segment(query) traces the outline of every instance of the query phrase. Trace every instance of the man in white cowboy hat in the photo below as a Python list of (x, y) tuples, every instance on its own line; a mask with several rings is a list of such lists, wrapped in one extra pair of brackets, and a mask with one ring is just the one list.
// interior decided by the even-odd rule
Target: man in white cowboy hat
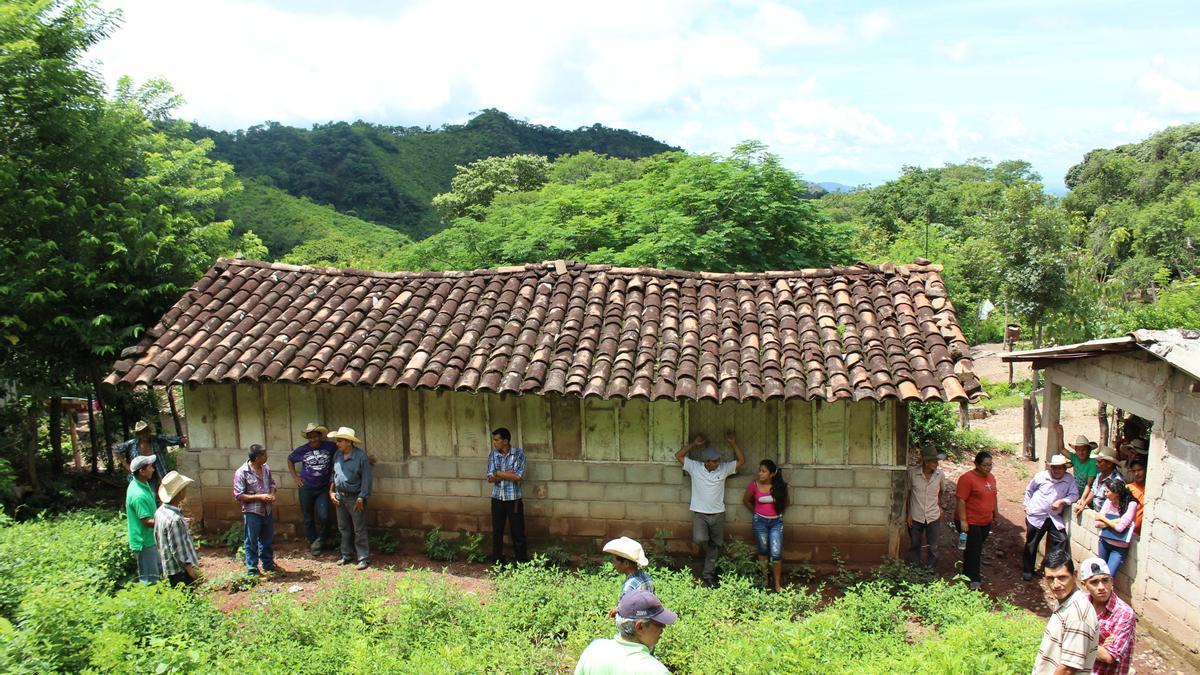
[(366, 505), (371, 493), (372, 478), (370, 461), (366, 452), (359, 445), (363, 442), (357, 437), (354, 429), (344, 426), (328, 436), (337, 444), (338, 452), (334, 454), (332, 482), (329, 487), (329, 496), (335, 508), (338, 525), (341, 535), (341, 557), (339, 564), (352, 564), (357, 557), (357, 569), (364, 570), (369, 566), (369, 543), (366, 518)]
[[(654, 591), (653, 581), (643, 568), (648, 565), (648, 560), (640, 543), (627, 536), (623, 536), (605, 543), (602, 550), (612, 556), (611, 563), (616, 571), (625, 577), (623, 581), (618, 601), (631, 592), (641, 590)], [(615, 607), (610, 613), (610, 617), (615, 616), (616, 611)]]
[(1098, 511), (1102, 508), (1108, 493), (1103, 486), (1111, 477), (1126, 480), (1120, 470), (1119, 460), (1114, 449), (1108, 446), (1102, 446), (1096, 457), (1097, 473), (1074, 508), (1076, 513), (1080, 513), (1085, 507)]
[[(1084, 495), (1088, 486), (1098, 473), (1096, 459), (1091, 455), (1097, 446), (1096, 442), (1091, 442), (1085, 435), (1079, 434), (1072, 442), (1069, 449), (1060, 446), (1060, 454), (1065, 455), (1072, 465), (1072, 474), (1076, 483), (1077, 490), (1080, 496)], [(1059, 440), (1063, 438), (1062, 425), (1057, 426)]]
[[(722, 462), (721, 454), (713, 447), (704, 447), (709, 443), (703, 434), (697, 435), (692, 442), (681, 447), (676, 454), (676, 460), (682, 464), (683, 470), (691, 476), (691, 494), (689, 507), (693, 515), (693, 542), (705, 552), (702, 580), (707, 585), (712, 585), (715, 581), (716, 562), (724, 542), (725, 510), (725, 484), (727, 478), (737, 472), (745, 462), (745, 455), (732, 431), (726, 431), (725, 438), (735, 452), (736, 460)], [(704, 448), (699, 461), (687, 456), (690, 450)]]
[(667, 675), (670, 671), (653, 656), (653, 651), (666, 626), (672, 625), (677, 619), (677, 615), (665, 608), (657, 597), (651, 591), (642, 590), (629, 593), (619, 602), (615, 619), (619, 633), (612, 639), (595, 639), (579, 657), (574, 675), (607, 675), (626, 674), (649, 675)]
[(161, 577), (161, 563), (154, 536), (155, 514), (157, 505), (150, 483), (155, 471), (155, 456), (138, 455), (131, 462), (132, 479), (127, 488), (125, 505), (130, 549), (137, 555), (138, 579), (143, 584), (156, 583)]
[(154, 434), (150, 425), (146, 420), (139, 420), (133, 428), (134, 438), (115, 445), (114, 454), (117, 459), (128, 472), (132, 473), (132, 462), (136, 456), (153, 456), (155, 460), (155, 474), (152, 479), (151, 486), (156, 490), (162, 477), (168, 472), (167, 462), (168, 452), (168, 446), (187, 445), (187, 436), (177, 436)]
[(1067, 472), (1068, 459), (1059, 453), (1050, 458), (1047, 469), (1037, 473), (1028, 484), (1024, 497), (1024, 504), (1026, 515), (1026, 538), (1022, 561), (1023, 567), (1022, 577), (1026, 582), (1032, 579), (1038, 550), (1044, 537), (1048, 539), (1046, 552), (1065, 547), (1067, 540), (1064, 513), (1079, 497), (1078, 490), (1074, 480)]
[(158, 496), (162, 502), (155, 514), (154, 536), (162, 559), (164, 573), (171, 584), (193, 585), (200, 575), (199, 561), (190, 530), (190, 526), (179, 505), (186, 499), (186, 490), (193, 480), (173, 470), (165, 476), (158, 490)]
[[(304, 430), (306, 442), (293, 450), (287, 458), (289, 470), (298, 487), (300, 505), (304, 523), (305, 533), (312, 555), (319, 555), (323, 542), (330, 538), (331, 507), (328, 495), (333, 469), (333, 458), (338, 449), (335, 442), (324, 439), (329, 430), (321, 425), (309, 423)], [(301, 464), (301, 469), (297, 472), (296, 464)]]

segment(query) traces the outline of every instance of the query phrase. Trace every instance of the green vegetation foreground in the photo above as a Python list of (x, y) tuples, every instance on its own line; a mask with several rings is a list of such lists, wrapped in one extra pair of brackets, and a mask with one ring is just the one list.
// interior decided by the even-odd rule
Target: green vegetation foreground
[[(570, 672), (579, 653), (595, 637), (611, 637), (616, 630), (608, 615), (621, 581), (609, 566), (596, 573), (575, 573), (533, 564), (496, 572), (487, 598), (463, 592), (435, 573), (410, 572), (383, 580), (345, 580), (305, 601), (283, 593), (225, 615), (204, 591), (195, 593), (167, 586), (130, 584), (133, 562), (124, 539), (122, 521), (94, 513), (76, 513), (60, 518), (0, 526), (0, 671), (7, 673), (88, 672), (265, 672), (322, 673)], [(768, 595), (747, 578), (729, 577), (715, 590), (699, 586), (688, 571), (654, 570), (657, 593), (681, 618), (666, 631), (655, 653), (674, 673), (1028, 672), (1042, 627), (1039, 619), (1010, 606), (995, 607), (990, 599), (957, 583), (895, 584), (880, 580), (860, 584), (817, 612), (818, 594), (796, 589)]]

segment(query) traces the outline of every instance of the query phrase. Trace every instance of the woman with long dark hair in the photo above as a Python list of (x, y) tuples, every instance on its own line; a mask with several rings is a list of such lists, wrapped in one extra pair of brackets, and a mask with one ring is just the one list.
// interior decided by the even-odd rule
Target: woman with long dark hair
[(1131, 493), (1124, 481), (1119, 478), (1110, 478), (1105, 484), (1107, 496), (1100, 512), (1100, 516), (1095, 523), (1100, 532), (1099, 545), (1099, 557), (1105, 560), (1114, 579), (1126, 556), (1131, 540), (1138, 503)]
[[(782, 517), (788, 503), (788, 487), (778, 467), (772, 460), (764, 459), (760, 464), (757, 478), (749, 484), (743, 496), (743, 503), (753, 514), (753, 528), (756, 538), (758, 558), (766, 583), (776, 592), (781, 590), (782, 563), (781, 565), (783, 528)], [(768, 574), (768, 562), (771, 567), (771, 575)]]

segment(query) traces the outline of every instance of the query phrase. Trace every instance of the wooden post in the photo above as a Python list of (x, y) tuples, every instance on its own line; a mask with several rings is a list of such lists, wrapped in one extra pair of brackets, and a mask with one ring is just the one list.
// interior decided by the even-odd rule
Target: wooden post
[(1035, 423), (1034, 404), (1032, 398), (1026, 397), (1023, 401), (1023, 413), (1022, 448), (1023, 454), (1027, 459), (1036, 460), (1035, 435)]
[(173, 392), (173, 386), (168, 384), (165, 388), (167, 398), (175, 429), (175, 435), (180, 436), (184, 435)]
[(73, 454), (73, 467), (77, 470), (81, 469), (83, 464), (77, 427), (78, 421), (78, 414), (73, 408), (67, 415), (70, 433), (70, 437)]
[(98, 461), (99, 453), (98, 436), (94, 411), (94, 398), (89, 395), (87, 409), (90, 450), (89, 456), (92, 475), (98, 473)]
[(1060, 410), (1061, 388), (1058, 384), (1051, 382), (1047, 376), (1044, 390), (1043, 403), (1044, 410), (1043, 415), (1043, 425), (1046, 430), (1046, 446), (1044, 458), (1047, 460), (1058, 452), (1058, 433), (1057, 429), (1060, 418)]
[(56, 395), (49, 398), (49, 412), (48, 429), (51, 448), (51, 474), (57, 476), (62, 474), (65, 461), (63, 456), (62, 435), (62, 421), (63, 409), (61, 396)]
[(959, 402), (959, 423), (961, 428), (966, 429), (970, 429), (969, 406), (969, 402), (964, 400)]
[(1109, 445), (1108, 407), (1106, 402), (1102, 401), (1098, 402), (1097, 414), (1099, 433), (1098, 444), (1102, 446)]

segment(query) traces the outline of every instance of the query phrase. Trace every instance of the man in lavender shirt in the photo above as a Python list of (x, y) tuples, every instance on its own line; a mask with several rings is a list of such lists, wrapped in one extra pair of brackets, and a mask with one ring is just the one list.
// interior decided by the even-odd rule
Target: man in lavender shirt
[(1025, 491), (1024, 502), (1026, 513), (1026, 542), (1023, 554), (1023, 579), (1027, 581), (1032, 579), (1037, 552), (1043, 538), (1048, 536), (1047, 555), (1054, 549), (1061, 548), (1066, 544), (1066, 527), (1063, 517), (1064, 511), (1079, 498), (1078, 488), (1073, 477), (1068, 474), (1066, 468), (1070, 461), (1062, 455), (1056, 455), (1049, 460), (1049, 468), (1036, 474)]
[(267, 449), (258, 443), (249, 447), (247, 462), (237, 469), (234, 476), (234, 497), (241, 505), (244, 521), (245, 538), (244, 544), (247, 573), (252, 576), (259, 576), (258, 566), (260, 561), (265, 572), (283, 572), (275, 563), (273, 555), (273, 507), (276, 497), (277, 487), (267, 462), (268, 456)]

